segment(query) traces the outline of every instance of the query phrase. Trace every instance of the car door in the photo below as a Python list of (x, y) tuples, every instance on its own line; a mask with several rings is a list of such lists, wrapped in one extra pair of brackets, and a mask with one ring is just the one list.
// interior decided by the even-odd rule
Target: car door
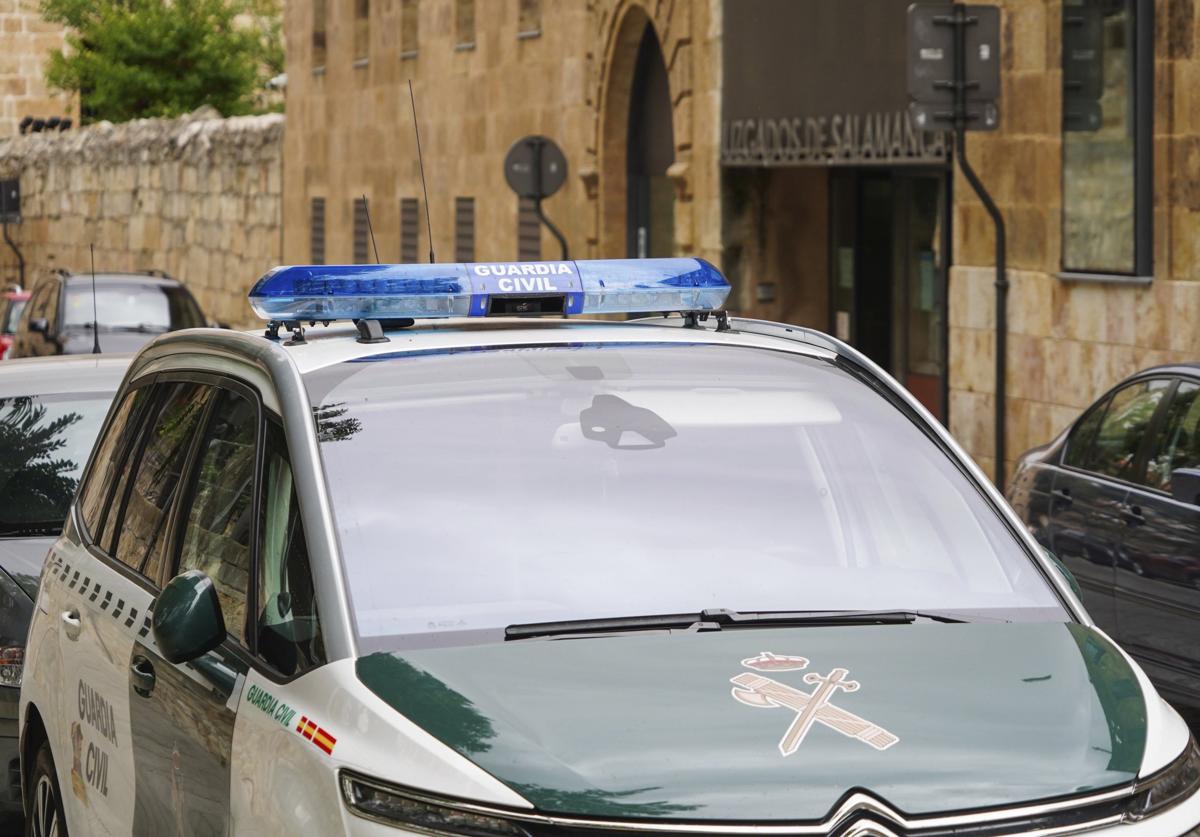
[(1200, 469), (1200, 381), (1180, 380), (1154, 431), (1140, 484), (1130, 489), (1125, 508), (1126, 530), (1116, 577), (1116, 597), (1119, 641), (1145, 663), (1148, 672), (1171, 698), (1200, 708), (1200, 644), (1196, 633), (1200, 620), (1200, 509), (1193, 489), (1190, 497), (1174, 489), (1173, 477), (1181, 469)]
[(74, 823), (87, 822), (95, 834), (127, 835), (139, 792), (134, 780), (136, 735), (132, 727), (128, 688), (129, 668), (135, 641), (149, 634), (152, 603), (158, 589), (162, 554), (161, 537), (194, 427), (208, 395), (198, 386), (175, 383), (147, 383), (124, 395), (117, 416), (126, 409), (136, 418), (110, 449), (107, 436), (94, 456), (81, 504), (87, 552), (58, 569), (66, 586), (62, 610), (63, 656), (66, 699), (58, 725), (67, 737), (63, 789), (68, 788), (69, 819)]
[(1067, 442), (1061, 467), (1054, 473), (1049, 530), (1050, 547), (1077, 579), (1085, 606), (1102, 629), (1115, 634), (1118, 628), (1114, 592), (1120, 545), (1125, 529), (1125, 501), (1142, 452), (1147, 429), (1171, 383), (1169, 379), (1140, 380), (1122, 387), (1090, 409), (1077, 424)]
[(135, 743), (135, 770), (138, 798), (133, 820), (134, 836), (153, 837), (164, 834), (221, 837), (229, 832), (231, 748), (238, 693), (247, 669), (247, 600), (251, 566), (254, 497), (260, 417), (259, 403), (253, 393), (227, 381), (217, 387), (206, 418), (200, 426), (174, 522), (169, 574), (200, 569), (215, 583), (228, 636), (224, 645), (189, 663), (173, 664), (162, 657), (151, 637), (139, 637), (134, 646), (129, 687)]

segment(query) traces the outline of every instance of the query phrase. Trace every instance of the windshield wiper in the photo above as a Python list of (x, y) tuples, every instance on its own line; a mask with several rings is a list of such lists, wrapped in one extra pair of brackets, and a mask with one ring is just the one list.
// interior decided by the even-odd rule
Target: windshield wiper
[(57, 536), (61, 534), (63, 526), (61, 521), (55, 522), (9, 523), (0, 522), (0, 537), (18, 537)]
[[(160, 324), (148, 323), (117, 325), (100, 324), (98, 333), (131, 333), (154, 334), (166, 333), (169, 328)], [(91, 331), (94, 327), (92, 322), (78, 324), (74, 326), (86, 331)]]
[(505, 630), (505, 640), (540, 638), (568, 638), (588, 635), (680, 630), (694, 632), (763, 627), (908, 624), (924, 621), (959, 623), (970, 621), (962, 615), (929, 611), (897, 610), (863, 610), (740, 612), (724, 609), (706, 609), (694, 614), (671, 614), (577, 620), (509, 625)]

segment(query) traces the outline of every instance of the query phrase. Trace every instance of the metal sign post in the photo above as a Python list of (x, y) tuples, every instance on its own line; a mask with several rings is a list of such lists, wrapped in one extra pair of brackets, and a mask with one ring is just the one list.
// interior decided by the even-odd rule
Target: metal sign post
[(955, 158), (960, 169), (992, 219), (995, 229), (995, 349), (994, 482), (1002, 492), (1005, 486), (1006, 432), (1006, 378), (1007, 316), (1006, 229), (1001, 212), (966, 158), (965, 133), (970, 130), (995, 130), (999, 124), (1000, 69), (999, 64), (1000, 15), (998, 7), (955, 3), (933, 4), (916, 3), (908, 8), (908, 82), (911, 114), (920, 128), (951, 127), (954, 133)]
[(532, 135), (517, 141), (510, 149), (505, 160), (505, 175), (507, 183), (519, 197), (533, 199), (535, 213), (542, 224), (546, 226), (559, 242), (564, 262), (569, 258), (566, 239), (555, 225), (543, 214), (541, 203), (543, 199), (556, 193), (566, 181), (567, 163), (561, 149), (549, 138), (538, 135)]

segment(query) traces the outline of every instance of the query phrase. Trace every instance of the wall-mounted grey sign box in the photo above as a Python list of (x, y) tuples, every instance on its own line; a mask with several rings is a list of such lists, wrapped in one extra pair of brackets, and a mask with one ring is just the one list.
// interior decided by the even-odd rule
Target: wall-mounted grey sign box
[[(953, 127), (956, 107), (956, 56), (959, 26), (955, 19), (963, 20), (964, 46), (963, 68), (966, 98), (966, 130), (996, 130), (999, 126), (998, 100), (1000, 95), (1000, 12), (998, 7), (944, 3), (915, 3), (908, 8), (908, 37), (907, 80), (912, 118), (921, 129)], [(962, 18), (956, 18), (956, 11), (961, 8)]]
[(0, 180), (0, 223), (17, 223), (20, 219), (20, 190), (19, 179), (13, 178)]

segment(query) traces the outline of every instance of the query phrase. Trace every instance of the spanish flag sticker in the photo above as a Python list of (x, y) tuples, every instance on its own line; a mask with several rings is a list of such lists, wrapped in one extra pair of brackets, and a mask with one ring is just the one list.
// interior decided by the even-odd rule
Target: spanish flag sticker
[(332, 754), (337, 739), (306, 716), (302, 716), (296, 728), (296, 732), (312, 742), (318, 748), (328, 755)]

